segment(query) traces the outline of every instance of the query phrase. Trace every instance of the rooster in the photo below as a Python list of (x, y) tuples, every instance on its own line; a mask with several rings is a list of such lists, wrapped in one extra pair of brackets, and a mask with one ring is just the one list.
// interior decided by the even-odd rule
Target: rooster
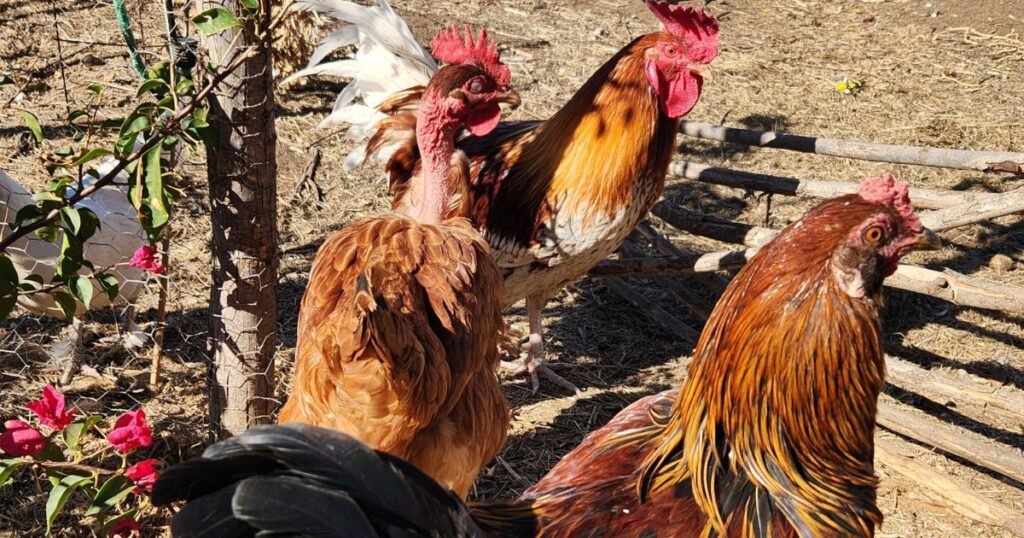
[(508, 89), (509, 71), (484, 31), (476, 41), (444, 31), (431, 42), (436, 54), (450, 64), (433, 75), (418, 110), (416, 133), (422, 160), (416, 174), (424, 179), (413, 203), (398, 212), (359, 220), (330, 237), (318, 251), (300, 310), (294, 383), (279, 420), (330, 427), (353, 434), (374, 447), (405, 458), (460, 494), (465, 495), (479, 470), (500, 451), (510, 419), (508, 408), (495, 374), (498, 363), (498, 340), (502, 331), (501, 307), (504, 303), (501, 277), (482, 238), (466, 218), (468, 165), (465, 154), (455, 149), (454, 135), (463, 126), (481, 136), (495, 127), (501, 114), (499, 103), (518, 104), (518, 94)]
[[(679, 120), (697, 104), (711, 62), (718, 53), (718, 22), (697, 9), (647, 0), (647, 4), (666, 30), (637, 37), (598, 69), (561, 110), (545, 121), (504, 122), (486, 136), (465, 132), (456, 143), (468, 156), (471, 173), (472, 219), (485, 235), (505, 279), (508, 306), (525, 298), (529, 327), (525, 359), (513, 370), (529, 373), (535, 392), (539, 385), (538, 373), (566, 388), (578, 390), (544, 365), (541, 311), (552, 296), (615, 251), (661, 195)], [(396, 210), (416, 202), (410, 197), (423, 177), (414, 176), (420, 157), (415, 141), (416, 113), (423, 91), (421, 86), (402, 89), (403, 84), (417, 80), (431, 70), (431, 62), (410, 38), (407, 26), (381, 1), (379, 6), (366, 8), (338, 0), (307, 0), (304, 5), (350, 23), (327, 39), (314, 57), (317, 62), (337, 46), (360, 42), (358, 57), (312, 66), (294, 75), (333, 74), (356, 78), (340, 95), (335, 110), (323, 124), (349, 123), (352, 138), (371, 137), (347, 162), (357, 165), (365, 156), (387, 161)], [(364, 104), (352, 102), (357, 95), (363, 95)], [(370, 9), (382, 15), (378, 18), (367, 16)], [(383, 98), (387, 91), (402, 90)]]
[[(147, 243), (136, 212), (125, 192), (113, 187), (101, 189), (76, 204), (76, 208), (87, 208), (95, 213), (102, 225), (84, 244), (84, 256), (98, 268), (112, 267), (109, 273), (118, 280), (120, 299), (131, 303), (143, 289), (143, 271), (127, 264), (137, 249)], [(60, 250), (59, 245), (32, 236), (24, 236), (5, 250), (21, 279), (37, 273), (47, 283), (56, 273)], [(94, 293), (90, 305), (78, 304), (66, 336), (52, 346), (48, 352), (55, 359), (65, 363), (62, 383), (68, 382), (81, 361), (82, 318), (88, 308), (97, 308), (109, 305), (110, 301), (105, 293)], [(8, 236), (18, 211), (27, 206), (36, 204), (28, 190), (8, 174), (0, 170), (0, 239)], [(19, 294), (17, 305), (33, 314), (64, 318), (64, 313), (50, 293)], [(129, 305), (125, 312), (124, 321), (127, 329), (122, 339), (125, 347), (138, 348), (145, 344), (145, 336), (135, 323), (135, 307)], [(117, 163), (113, 159), (107, 159), (97, 167), (96, 175), (89, 173), (84, 176), (82, 186), (87, 187), (104, 175)], [(122, 172), (118, 182), (128, 183), (127, 174)], [(94, 282), (94, 289), (100, 289), (99, 285)]]
[[(169, 470), (154, 487), (154, 502), (190, 501), (171, 523), (176, 536), (194, 536), (213, 521), (247, 531), (301, 532), (360, 529), (370, 536), (426, 535), (443, 536), (869, 536), (883, 519), (876, 503), (873, 444), (877, 400), (884, 382), (884, 357), (881, 345), (882, 282), (909, 251), (939, 248), (939, 239), (913, 214), (906, 185), (887, 175), (863, 181), (858, 193), (823, 202), (768, 243), (731, 282), (704, 327), (682, 388), (639, 399), (587, 438), (517, 501), (467, 507), (403, 462), (371, 451), (351, 438), (316, 429), (260, 429), (208, 449), (203, 457)], [(306, 517), (325, 512), (329, 500), (337, 505), (330, 516)]]

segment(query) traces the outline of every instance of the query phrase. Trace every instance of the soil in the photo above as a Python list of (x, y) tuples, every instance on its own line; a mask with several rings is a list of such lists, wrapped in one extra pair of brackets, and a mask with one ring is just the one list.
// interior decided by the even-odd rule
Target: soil
[[(691, 119), (745, 127), (878, 142), (1024, 152), (1024, 0), (795, 0), (791, 1), (717, 0), (708, 6), (722, 20), (722, 52)], [(514, 410), (514, 422), (502, 457), (484, 471), (471, 496), (477, 499), (511, 498), (522, 492), (588, 433), (636, 398), (680, 383), (694, 343), (672, 337), (596, 279), (585, 278), (563, 290), (545, 312), (549, 359), (570, 365), (561, 372), (584, 391), (576, 398), (547, 383), (534, 395), (523, 378), (504, 379), (504, 388)], [(65, 389), (80, 407), (112, 414), (143, 405), (154, 423), (157, 441), (144, 455), (171, 463), (198, 453), (205, 444), (209, 261), (209, 228), (203, 155), (187, 155), (181, 184), (185, 192), (173, 222), (171, 282), (162, 387), (154, 391), (144, 385), (151, 352), (133, 352), (102, 339), (113, 334), (122, 307), (91, 313), (84, 347), (90, 368)], [(544, 118), (556, 111), (601, 63), (634, 37), (656, 29), (654, 19), (636, 0), (475, 0), (395, 0), (394, 5), (423, 44), (441, 27), (457, 21), (486, 25), (500, 43), (523, 101), (514, 118)], [(317, 80), (277, 90), (280, 210), (279, 399), (288, 394), (298, 307), (313, 256), (326, 235), (354, 219), (387, 208), (386, 183), (376, 168), (345, 172), (340, 164), (353, 144), (337, 131), (315, 129), (330, 110), (343, 80)], [(91, 102), (90, 83), (105, 84), (102, 115), (121, 118), (131, 108), (137, 84), (108, 3), (0, 0), (0, 71), (30, 86), (20, 100), (12, 86), (0, 86), (0, 106), (11, 101), (37, 113), (51, 145), (67, 144), (72, 133), (62, 127), (68, 111)], [(886, 352), (942, 373), (985, 382), (1024, 403), (1024, 320), (1021, 316), (964, 308), (923, 296), (889, 290), (884, 324)], [(891, 165), (680, 139), (681, 157), (711, 164), (784, 176), (854, 182), (887, 169), (919, 187), (1003, 193), (1024, 186), (1024, 177)], [(995, 282), (1024, 286), (1024, 218), (1006, 217), (942, 234), (949, 245), (943, 252), (909, 259), (933, 269), (947, 268)], [(59, 373), (44, 352), (60, 335), (63, 322), (17, 313), (0, 326), (0, 418), (24, 413), (22, 406)], [(886, 519), (879, 536), (1012, 536), (1007, 530), (974, 522), (896, 471), (880, 465), (879, 502)], [(664, 197), (690, 209), (755, 224), (780, 227), (800, 216), (814, 201), (764, 195), (670, 179)], [(1019, 454), (1024, 445), (1022, 414), (926, 399), (911, 386), (891, 385), (885, 392), (905, 410), (959, 425), (991, 445)], [(1019, 513), (1024, 512), (1024, 485), (983, 471), (975, 465), (882, 431), (902, 452)], [(7, 107), (0, 108), (0, 167), (30, 187), (40, 188), (47, 179), (18, 115)], [(0, 535), (42, 536), (42, 498), (27, 486), (0, 490)], [(138, 36), (146, 54), (160, 52), (163, 25), (157, 3), (128, 0)], [(629, 279), (642, 294), (699, 331), (702, 319), (676, 300), (661, 281)], [(314, 148), (324, 155), (317, 179), (326, 200), (313, 204), (299, 185)], [(678, 232), (652, 218), (652, 224), (684, 249), (712, 251), (728, 246)], [(152, 332), (157, 294), (153, 285), (138, 303), (142, 325)], [(282, 36), (289, 71), (306, 62), (294, 36)], [(58, 535), (90, 535), (72, 513), (57, 521)], [(154, 535), (165, 531), (169, 513), (153, 511), (143, 521)], [(835, 84), (847, 77), (864, 82), (856, 96), (838, 93)], [(679, 281), (711, 305), (715, 295), (692, 279)], [(518, 306), (507, 317), (514, 327), (525, 329), (524, 310)], [(60, 55), (54, 35), (55, 17), (62, 38)], [(988, 263), (998, 254), (1012, 262)]]

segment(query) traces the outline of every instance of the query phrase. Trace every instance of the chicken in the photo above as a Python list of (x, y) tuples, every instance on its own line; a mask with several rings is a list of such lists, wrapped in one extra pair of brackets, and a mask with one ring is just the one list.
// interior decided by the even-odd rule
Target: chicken
[[(143, 289), (143, 271), (127, 264), (137, 249), (147, 243), (136, 213), (125, 192), (113, 187), (101, 189), (76, 204), (76, 208), (88, 208), (98, 216), (101, 226), (84, 245), (84, 257), (92, 262), (97, 269), (111, 267), (109, 273), (116, 278), (120, 287), (119, 299), (131, 303)], [(20, 239), (5, 250), (22, 280), (33, 273), (41, 276), (44, 282), (49, 282), (56, 272), (60, 251), (59, 246), (30, 235)], [(21, 184), (0, 170), (0, 240), (11, 233), (10, 227), (20, 209), (29, 205), (35, 205), (32, 195)], [(87, 308), (79, 303), (66, 337), (54, 345), (49, 352), (54, 358), (65, 363), (62, 381), (67, 383), (80, 362), (81, 322)], [(64, 318), (64, 314), (50, 293), (19, 295), (18, 306), (33, 314)], [(127, 330), (122, 341), (129, 347), (142, 347), (145, 336), (135, 324), (135, 308), (129, 304), (124, 317)], [(95, 293), (88, 308), (99, 308), (111, 304), (106, 293)], [(97, 166), (97, 172), (101, 177), (114, 166), (115, 162), (109, 159)], [(85, 174), (83, 186), (92, 185), (98, 178), (92, 174)], [(122, 171), (121, 183), (127, 182), (127, 175)], [(94, 281), (94, 288), (100, 290), (99, 286)]]
[[(858, 195), (846, 195), (820, 204), (766, 245), (731, 282), (704, 328), (682, 388), (640, 399), (590, 435), (516, 502), (472, 505), (470, 513), (422, 475), (388, 457), (372, 453), (350, 438), (310, 429), (287, 432), (266, 428), (231, 445), (212, 446), (201, 459), (170, 470), (154, 487), (154, 501), (190, 500), (172, 524), (178, 537), (203, 529), (201, 519), (225, 521), (245, 529), (296, 531), (307, 521), (301, 508), (329, 495), (344, 499), (344, 523), (324, 522), (335, 530), (360, 522), (371, 536), (420, 535), (507, 536), (870, 536), (881, 523), (873, 461), (876, 405), (884, 380), (884, 357), (881, 344), (882, 283), (908, 251), (939, 248), (938, 238), (913, 213), (906, 184), (887, 175), (863, 181)], [(342, 454), (330, 468), (319, 469), (317, 453)], [(274, 506), (273, 527), (259, 519), (260, 506)], [(284, 498), (274, 492), (287, 486), (296, 494)], [(416, 514), (433, 514), (439, 522)]]
[[(666, 29), (636, 38), (599, 68), (563, 108), (546, 121), (506, 122), (486, 136), (463, 134), (456, 144), (467, 154), (471, 168), (472, 220), (484, 233), (505, 279), (508, 306), (525, 298), (529, 327), (525, 361), (513, 370), (529, 373), (535, 391), (539, 385), (538, 373), (564, 387), (578, 390), (544, 365), (541, 310), (557, 292), (614, 252), (661, 195), (679, 121), (697, 104), (709, 65), (718, 53), (718, 21), (697, 9), (647, 0), (647, 5)], [(394, 94), (380, 102), (380, 92), (367, 93), (365, 101), (386, 117), (366, 113), (365, 105), (350, 105), (357, 91), (346, 88), (328, 122), (344, 121), (353, 124), (354, 137), (371, 135), (364, 155), (388, 160), (386, 167), (395, 193), (394, 209), (410, 205), (409, 193), (421, 179), (413, 175), (420, 157), (414, 143), (415, 113), (423, 88), (413, 87)], [(410, 45), (397, 30), (387, 34), (402, 45), (388, 47), (376, 37), (382, 29), (351, 16), (343, 19), (355, 24), (338, 30), (366, 36), (376, 57), (392, 51), (389, 70), (404, 73), (410, 81), (430, 67), (428, 62), (407, 60)], [(376, 81), (381, 70), (361, 70), (358, 60), (343, 60), (319, 71), (356, 77), (356, 85)], [(329, 1), (336, 8), (347, 2)]]
[(398, 212), (359, 220), (330, 237), (318, 251), (300, 310), (294, 383), (279, 422), (298, 422), (334, 428), (354, 435), (370, 445), (408, 460), (461, 495), (465, 495), (482, 466), (496, 455), (504, 441), (511, 416), (495, 375), (499, 360), (497, 344), (503, 327), (500, 309), (504, 303), (501, 275), (488, 253), (487, 245), (465, 217), (468, 166), (465, 155), (454, 147), (454, 133), (463, 126), (481, 135), (494, 128), (500, 117), (499, 103), (518, 104), (518, 95), (508, 89), (509, 72), (483, 31), (476, 42), (445, 31), (432, 41), (435, 53), (451, 64), (432, 76), (418, 111), (417, 138), (423, 159), (416, 174), (424, 179), (413, 203)]

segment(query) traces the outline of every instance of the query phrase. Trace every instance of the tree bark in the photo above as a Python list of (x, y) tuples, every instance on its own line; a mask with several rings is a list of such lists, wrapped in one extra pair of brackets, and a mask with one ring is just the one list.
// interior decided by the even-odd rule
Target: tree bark
[[(276, 339), (277, 230), (276, 225), (276, 136), (274, 124), (275, 103), (272, 88), (272, 58), (270, 45), (264, 43), (256, 54), (225, 80), (211, 103), (209, 121), (215, 132), (216, 142), (207, 146), (212, 238), (211, 337), (213, 363), (210, 372), (210, 429), (214, 437), (221, 438), (241, 433), (253, 425), (268, 423), (273, 412), (274, 362)], [(266, 32), (270, 22), (270, 0), (261, 0), (261, 16), (245, 30), (231, 30), (204, 39), (205, 45), (217, 65), (223, 65), (242, 50), (259, 42), (254, 32)], [(236, 0), (204, 0), (201, 10), (219, 6), (237, 15), (240, 5)], [(231, 45), (237, 31), (243, 31), (242, 35)]]

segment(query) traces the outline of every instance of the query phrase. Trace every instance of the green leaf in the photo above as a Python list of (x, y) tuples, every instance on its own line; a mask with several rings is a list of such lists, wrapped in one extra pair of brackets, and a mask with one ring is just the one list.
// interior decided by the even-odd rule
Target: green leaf
[(76, 234), (79, 240), (83, 242), (83, 243), (93, 236), (101, 227), (99, 219), (91, 209), (86, 208), (77, 209), (81, 220), (81, 226), (79, 232)]
[(3, 487), (10, 479), (17, 468), (25, 465), (28, 461), (21, 459), (4, 459), (0, 461), (0, 487)]
[(196, 108), (192, 116), (192, 127), (199, 129), (209, 127), (208, 118), (209, 108)]
[(6, 295), (0, 296), (0, 321), (5, 320), (14, 309), (17, 303), (17, 293), (12, 292), (12, 293)]
[(168, 84), (162, 80), (158, 79), (150, 79), (141, 84), (137, 92), (137, 97), (142, 97), (146, 92), (151, 92), (158, 96), (162, 96), (168, 92), (170, 88)]
[(23, 207), (17, 212), (12, 229), (17, 230), (26, 224), (39, 218), (43, 214), (39, 207), (34, 205), (28, 205)]
[(54, 194), (51, 192), (40, 192), (33, 194), (32, 199), (38, 201), (46, 201), (63, 202), (63, 198)]
[(59, 483), (53, 487), (47, 500), (46, 507), (47, 533), (49, 533), (56, 518), (70, 497), (78, 487), (90, 483), (93, 478), (88, 476), (68, 475), (61, 479)]
[(58, 261), (57, 275), (66, 277), (74, 274), (81, 268), (84, 255), (83, 243), (76, 237), (70, 234), (65, 233), (62, 238), (60, 255)]
[(14, 109), (22, 115), (35, 140), (36, 146), (39, 146), (43, 140), (43, 134), (37, 117), (30, 111), (23, 109)]
[(166, 224), (169, 219), (169, 206), (162, 179), (162, 172), (160, 159), (161, 155), (160, 148), (156, 147), (148, 151), (144, 157), (145, 175), (145, 196), (142, 203), (148, 210), (148, 230), (154, 231)]
[(67, 320), (71, 320), (77, 309), (77, 304), (73, 296), (67, 292), (59, 291), (53, 291), (51, 294), (64, 314)]
[(80, 109), (76, 109), (69, 114), (67, 121), (70, 125), (72, 123), (77, 119), (88, 115), (86, 111)]
[(87, 88), (88, 90), (93, 92), (98, 95), (103, 93), (104, 87), (102, 84), (95, 83), (90, 85)]
[(102, 536), (106, 536), (110, 528), (119, 522), (126, 519), (132, 519), (136, 518), (138, 512), (137, 508), (109, 518), (103, 522), (100, 535)]
[(72, 136), (73, 141), (78, 142), (79, 142), (85, 138), (85, 132), (81, 130), (76, 130), (74, 134)]
[(57, 445), (51, 441), (47, 440), (42, 450), (32, 455), (32, 458), (37, 461), (57, 461), (55, 462), (65, 461), (65, 455), (62, 449)]
[(64, 207), (61, 211), (61, 219), (64, 227), (72, 233), (78, 235), (81, 225), (81, 217), (77, 209), (73, 207)]
[(36, 230), (36, 234), (41, 240), (52, 243), (56, 243), (59, 236), (59, 227), (52, 225), (47, 225)]
[(17, 286), (20, 279), (13, 263), (6, 254), (0, 253), (0, 284), (5, 283), (9, 284), (12, 289)]
[(193, 23), (202, 31), (207, 35), (211, 35), (219, 33), (228, 29), (241, 27), (241, 24), (230, 12), (223, 8), (212, 8), (202, 12), (192, 18)]
[(89, 516), (99, 515), (114, 507), (130, 494), (135, 487), (133, 482), (128, 478), (122, 475), (115, 475), (109, 479), (100, 487), (84, 515)]
[(90, 429), (98, 423), (103, 420), (103, 417), (98, 415), (92, 415), (83, 420), (73, 422), (66, 427), (63, 433), (63, 440), (70, 450), (77, 450), (80, 441), (83, 435), (87, 433)]
[(115, 276), (107, 274), (102, 274), (94, 276), (101, 288), (106, 294), (111, 301), (116, 298), (119, 292), (119, 283)]
[(71, 292), (73, 296), (87, 308), (91, 305), (94, 290), (92, 282), (89, 277), (81, 275), (76, 275), (71, 277), (68, 283), (68, 288)]
[(71, 156), (74, 152), (73, 148), (69, 145), (64, 145), (54, 151), (54, 154), (59, 155), (57, 156), (67, 157)]
[(243, 5), (247, 8), (255, 10), (256, 9), (258, 9), (259, 5), (259, 1), (257, 0), (241, 0)]
[(194, 84), (192, 80), (186, 78), (182, 78), (177, 82), (175, 90), (179, 95), (185, 93), (194, 87)]
[(71, 164), (72, 167), (76, 167), (82, 165), (102, 156), (112, 155), (112, 152), (103, 148), (93, 148), (84, 154)]

